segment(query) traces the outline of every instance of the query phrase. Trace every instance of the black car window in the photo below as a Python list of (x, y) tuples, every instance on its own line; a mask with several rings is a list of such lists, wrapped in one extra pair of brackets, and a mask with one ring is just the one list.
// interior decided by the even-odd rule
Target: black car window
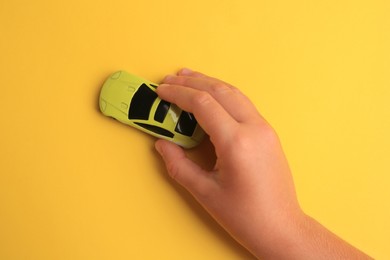
[(163, 123), (164, 120), (167, 114), (170, 107), (170, 103), (166, 101), (162, 100), (161, 100), (156, 110), (156, 112), (154, 116), (154, 120), (156, 120), (158, 122)]
[(154, 102), (158, 95), (145, 84), (142, 84), (132, 98), (129, 110), (128, 117), (130, 119), (141, 119), (146, 120), (149, 118), (149, 114), (152, 106)]
[(173, 136), (175, 135), (171, 132), (163, 128), (157, 126), (141, 123), (136, 122), (135, 124), (136, 124), (148, 130), (158, 134), (161, 135), (171, 138), (175, 137)]
[(197, 122), (193, 114), (188, 112), (182, 111), (175, 129), (175, 131), (184, 135), (189, 136), (191, 137), (193, 134), (197, 124)]

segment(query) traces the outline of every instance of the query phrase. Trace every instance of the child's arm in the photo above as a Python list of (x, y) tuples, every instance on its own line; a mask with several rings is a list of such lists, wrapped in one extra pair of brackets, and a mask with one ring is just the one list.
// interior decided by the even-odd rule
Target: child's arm
[(183, 109), (193, 113), (202, 127), (208, 134), (215, 148), (217, 159), (214, 169), (210, 172), (204, 170), (187, 158), (181, 148), (169, 142), (161, 140), (156, 141), (156, 147), (165, 162), (169, 175), (188, 190), (209, 213), (239, 242), (256, 256), (265, 259), (370, 259), (369, 257), (336, 236), (302, 211), (296, 197), (292, 176), (278, 137), (274, 130), (258, 112), (250, 100), (234, 87), (217, 79), (184, 68), (175, 76), (167, 76), (162, 84), (157, 89), (158, 95), (163, 99), (176, 104)]

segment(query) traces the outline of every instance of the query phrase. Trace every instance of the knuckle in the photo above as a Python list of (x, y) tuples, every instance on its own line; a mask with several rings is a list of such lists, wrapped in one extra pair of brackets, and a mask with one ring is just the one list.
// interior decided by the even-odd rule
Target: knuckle
[(255, 141), (249, 136), (243, 135), (239, 135), (235, 137), (235, 141), (236, 151), (240, 151), (241, 153), (244, 151), (248, 150), (253, 145), (253, 141)]
[(204, 105), (211, 102), (212, 98), (212, 97), (209, 93), (202, 91), (194, 95), (193, 100), (194, 104), (197, 105)]
[(239, 94), (243, 95), (243, 94), (237, 87), (231, 86), (232, 93), (233, 91), (235, 94)]
[(279, 142), (279, 138), (275, 130), (268, 124), (262, 124), (264, 125), (260, 126), (260, 132), (262, 137), (267, 143), (272, 144)]
[(167, 163), (166, 166), (167, 170), (169, 175), (172, 179), (177, 180), (179, 176), (179, 168), (177, 164), (173, 162), (169, 162), (171, 163)]
[(230, 92), (232, 90), (230, 86), (229, 86), (224, 83), (220, 82), (217, 82), (212, 85), (211, 86), (211, 91), (218, 94), (219, 93), (223, 93)]
[(260, 123), (262, 124), (257, 124), (249, 126), (242, 128), (234, 133), (233, 132), (233, 137), (234, 141), (232, 145), (234, 145), (234, 149), (236, 156), (247, 155), (252, 153), (253, 148), (257, 146), (270, 147), (274, 147), (280, 143), (279, 138), (276, 132), (269, 124), (265, 123)]

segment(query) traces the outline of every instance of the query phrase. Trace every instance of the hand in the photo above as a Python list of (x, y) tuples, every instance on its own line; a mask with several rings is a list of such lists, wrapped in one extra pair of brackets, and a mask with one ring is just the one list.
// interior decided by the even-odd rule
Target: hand
[(328, 259), (336, 256), (349, 258), (364, 255), (328, 231), (302, 212), (296, 197), (292, 176), (278, 137), (274, 130), (258, 112), (250, 100), (237, 89), (230, 85), (217, 79), (184, 68), (175, 75), (167, 76), (157, 90), (158, 95), (163, 99), (176, 104), (183, 109), (194, 114), (198, 122), (209, 136), (215, 150), (217, 159), (213, 171), (206, 171), (187, 158), (182, 148), (168, 141), (158, 140), (155, 145), (164, 160), (169, 175), (188, 190), (201, 205), (239, 242), (258, 257), (269, 258)]

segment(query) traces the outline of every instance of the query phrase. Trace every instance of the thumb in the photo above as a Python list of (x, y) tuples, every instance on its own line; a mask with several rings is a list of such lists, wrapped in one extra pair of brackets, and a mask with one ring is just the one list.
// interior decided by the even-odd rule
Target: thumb
[(162, 140), (158, 140), (155, 144), (156, 149), (162, 157), (165, 163), (169, 176), (171, 177), (184, 187), (191, 193), (196, 197), (207, 195), (211, 190), (213, 185), (217, 185), (212, 178), (210, 173), (204, 170), (192, 161), (187, 158), (182, 148), (168, 141)]

